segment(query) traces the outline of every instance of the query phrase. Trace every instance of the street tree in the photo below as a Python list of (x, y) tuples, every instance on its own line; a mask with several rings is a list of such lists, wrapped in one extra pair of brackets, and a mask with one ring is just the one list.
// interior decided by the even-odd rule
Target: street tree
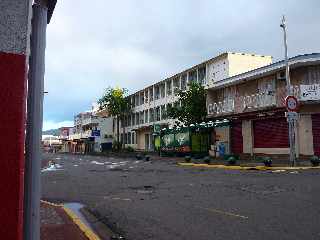
[(188, 90), (179, 90), (177, 94), (179, 99), (173, 106), (169, 107), (167, 111), (167, 115), (169, 118), (176, 119), (180, 122), (187, 126), (191, 124), (200, 123), (204, 121), (206, 117), (207, 113), (206, 106), (206, 92), (203, 86), (196, 82), (192, 82), (188, 84)]
[[(120, 120), (121, 122), (123, 133), (123, 140), (124, 140), (125, 132), (125, 126), (124, 122), (125, 118), (131, 111), (131, 104), (128, 97), (128, 93), (127, 89), (121, 88), (114, 88), (108, 87), (105, 91), (103, 95), (98, 101), (101, 110), (105, 110), (112, 116), (116, 118), (117, 122), (117, 149), (120, 150)], [(122, 141), (123, 149), (125, 145), (125, 143), (126, 142)]]

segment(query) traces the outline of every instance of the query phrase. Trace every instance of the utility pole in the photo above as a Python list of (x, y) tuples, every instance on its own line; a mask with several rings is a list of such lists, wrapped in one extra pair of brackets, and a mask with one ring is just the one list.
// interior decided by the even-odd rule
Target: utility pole
[[(289, 112), (286, 113), (288, 124), (289, 139), (290, 153), (290, 162), (291, 166), (295, 166), (296, 164), (295, 151), (295, 127), (296, 117), (289, 117), (292, 116)], [(287, 38), (287, 29), (285, 16), (283, 14), (283, 17), (280, 26), (283, 30), (284, 38), (285, 61), (286, 69), (286, 78), (287, 98), (293, 95), (293, 92), (291, 86), (290, 78), (289, 65), (288, 59)]]

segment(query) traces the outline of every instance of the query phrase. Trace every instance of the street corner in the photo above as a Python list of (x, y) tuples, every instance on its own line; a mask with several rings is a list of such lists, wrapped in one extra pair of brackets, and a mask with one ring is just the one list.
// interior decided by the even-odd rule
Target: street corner
[(42, 200), (40, 208), (41, 226), (41, 240), (62, 240), (66, 239), (81, 240), (101, 240), (83, 221), (78, 215), (62, 204), (57, 204)]

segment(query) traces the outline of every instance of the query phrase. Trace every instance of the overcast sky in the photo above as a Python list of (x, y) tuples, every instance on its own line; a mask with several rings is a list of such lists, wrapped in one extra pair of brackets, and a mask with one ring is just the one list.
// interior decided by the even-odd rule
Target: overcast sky
[(72, 125), (74, 114), (91, 109), (91, 103), (97, 100), (108, 86), (117, 86), (127, 88), (131, 92), (170, 76), (184, 69), (227, 51), (253, 53), (273, 56), (275, 61), (283, 59), (283, 35), (279, 25), (282, 14), (286, 14), (288, 27), (288, 35), (289, 53), (291, 57), (300, 54), (315, 52), (320, 52), (320, 0), (314, 0), (250, 0), (219, 0), (134, 0), (120, 0), (114, 1), (104, 0), (58, 1), (51, 23), (48, 27), (47, 38), (45, 89), (49, 94), (45, 95), (44, 112), (44, 129), (51, 129), (66, 125)]

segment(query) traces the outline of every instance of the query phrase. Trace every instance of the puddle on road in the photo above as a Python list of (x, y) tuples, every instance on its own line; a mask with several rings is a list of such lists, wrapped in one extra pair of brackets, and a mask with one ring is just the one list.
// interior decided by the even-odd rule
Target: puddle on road
[(49, 166), (41, 170), (41, 172), (58, 171), (59, 171), (63, 170), (62, 166), (59, 164), (50, 164)]
[(84, 207), (84, 205), (79, 203), (73, 202), (69, 203), (65, 203), (64, 206), (70, 210), (75, 214), (76, 214), (79, 219), (89, 228), (94, 232), (93, 228), (92, 227), (85, 217), (81, 212), (80, 210)]

